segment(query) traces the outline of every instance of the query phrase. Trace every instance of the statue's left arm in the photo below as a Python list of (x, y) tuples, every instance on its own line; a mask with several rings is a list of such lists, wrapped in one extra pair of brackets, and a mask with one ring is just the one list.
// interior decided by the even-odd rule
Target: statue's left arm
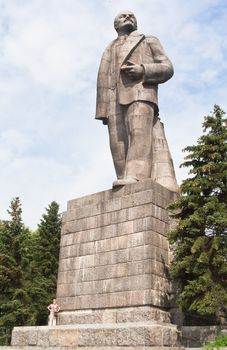
[(111, 54), (112, 42), (105, 50), (102, 57), (100, 64), (97, 81), (97, 86), (96, 107), (96, 116), (95, 118), (103, 121), (103, 124), (107, 124), (108, 120), (107, 110), (108, 110), (109, 99), (108, 95), (109, 87), (109, 66), (111, 59)]
[(164, 50), (159, 41), (156, 37), (151, 36), (147, 36), (145, 40), (146, 40), (149, 47), (150, 47), (152, 58), (153, 63), (143, 63), (142, 61), (142, 65), (144, 69), (144, 73), (143, 82), (149, 84), (158, 84), (163, 83), (168, 80), (172, 77), (174, 72), (172, 63), (166, 55)]

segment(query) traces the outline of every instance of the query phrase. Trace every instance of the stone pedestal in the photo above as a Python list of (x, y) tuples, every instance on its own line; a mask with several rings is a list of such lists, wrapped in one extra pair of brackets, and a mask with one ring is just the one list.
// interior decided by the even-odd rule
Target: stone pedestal
[(137, 323), (116, 324), (105, 324), (73, 325), (50, 327), (15, 327), (13, 333), (12, 346), (22, 347), (23, 346), (31, 346), (50, 349), (54, 348), (61, 349), (80, 349), (78, 348), (93, 350), (136, 350), (147, 350), (151, 349), (156, 350), (157, 348), (172, 349), (178, 349), (178, 335), (174, 326), (159, 325), (154, 322)]
[(90, 309), (95, 310), (149, 305), (166, 312), (169, 307), (169, 295), (171, 288), (168, 277), (169, 253), (169, 248), (166, 236), (169, 226), (169, 217), (166, 208), (173, 199), (175, 194), (150, 180), (146, 180), (114, 191), (110, 190), (70, 201), (68, 203), (68, 207), (63, 219), (58, 279), (57, 296), (62, 311), (59, 317), (59, 324), (64, 319), (64, 323), (71, 323), (70, 319), (64, 318), (71, 312)]
[(58, 327), (31, 327), (15, 328), (13, 334), (12, 345), (19, 346), (26, 345), (66, 347), (101, 349), (148, 349), (156, 347), (169, 348), (179, 346), (179, 333), (175, 325), (171, 324), (170, 315), (170, 302), (172, 289), (168, 274), (169, 260), (169, 247), (166, 235), (170, 225), (170, 219), (166, 208), (175, 198), (176, 194), (149, 179), (114, 190), (110, 190), (73, 200), (68, 202), (67, 212), (63, 215), (63, 223), (61, 241), (57, 291), (57, 300), (61, 307), (61, 311), (58, 316)]

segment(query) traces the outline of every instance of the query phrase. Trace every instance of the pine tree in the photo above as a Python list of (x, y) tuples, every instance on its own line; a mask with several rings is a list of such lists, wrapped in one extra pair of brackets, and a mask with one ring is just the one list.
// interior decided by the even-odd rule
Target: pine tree
[(29, 299), (23, 287), (23, 243), (28, 232), (23, 223), (21, 216), (22, 212), (20, 200), (17, 196), (11, 202), (10, 208), (8, 212), (10, 216), (10, 220), (1, 223), (0, 228), (0, 298), (1, 302), (0, 307), (0, 327), (3, 331), (0, 340), (0, 344), (7, 344), (10, 340), (10, 334), (13, 327), (25, 324), (29, 316), (29, 312), (27, 306), (29, 303)]
[(48, 314), (47, 307), (48, 303), (52, 300), (56, 293), (57, 279), (58, 265), (60, 241), (61, 223), (61, 217), (59, 213), (59, 206), (54, 200), (46, 210), (46, 212), (43, 216), (39, 225), (37, 232), (33, 234), (30, 244), (30, 248), (32, 251), (33, 259), (30, 265), (30, 270), (29, 274), (33, 280), (27, 281), (29, 289), (29, 284), (33, 284), (29, 292), (29, 295), (32, 301), (32, 309), (31, 313), (33, 316), (33, 324), (46, 324)]
[(224, 119), (224, 112), (219, 106), (215, 105), (212, 114), (205, 117), (203, 125), (204, 134), (198, 139), (197, 145), (189, 146), (184, 149), (188, 153), (182, 166), (190, 168), (190, 177), (181, 184), (181, 197), (170, 207), (176, 211), (174, 216), (178, 223), (175, 229), (170, 233), (169, 237), (174, 249), (174, 256), (171, 270), (172, 276), (179, 289), (178, 301), (183, 310), (202, 315), (216, 316), (216, 320), (221, 314), (226, 313), (227, 297), (227, 128), (226, 119)]
[(17, 196), (11, 203), (9, 211), (10, 219), (9, 221), (0, 222), (0, 345), (9, 345), (12, 328), (16, 326), (33, 325), (46, 324), (48, 314), (47, 309), (47, 305), (54, 296), (56, 289), (61, 224), (60, 213), (58, 213), (59, 207), (55, 201), (51, 203), (43, 217), (37, 231), (33, 232), (29, 231), (24, 225), (22, 221), (22, 210), (20, 201)]
[(59, 252), (60, 235), (61, 229), (61, 217), (59, 213), (59, 206), (54, 200), (46, 210), (46, 212), (43, 216), (39, 225), (38, 226), (38, 232), (40, 239), (39, 251), (41, 263), (41, 271), (44, 276), (48, 276), (53, 279), (54, 284), (56, 287), (56, 282), (58, 266)]

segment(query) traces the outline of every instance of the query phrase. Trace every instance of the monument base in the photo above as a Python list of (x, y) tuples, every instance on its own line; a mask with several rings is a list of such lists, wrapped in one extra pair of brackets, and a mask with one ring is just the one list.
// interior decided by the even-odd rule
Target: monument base
[(94, 310), (81, 310), (69, 311), (63, 312), (58, 315), (58, 325), (81, 324), (90, 324), (97, 323), (95, 324), (106, 323), (115, 323), (136, 322), (155, 321), (163, 323), (171, 323), (171, 316), (169, 312), (165, 311), (149, 306), (128, 307), (117, 308), (113, 308)]
[(76, 349), (80, 348), (87, 349), (108, 349), (112, 350), (123, 349), (145, 349), (157, 349), (157, 347), (167, 349), (172, 348), (178, 348), (179, 344), (179, 333), (174, 325), (160, 324), (153, 321), (148, 321), (146, 322), (118, 323), (95, 324), (67, 325), (63, 326), (47, 327), (43, 326), (37, 327), (15, 327), (12, 335), (12, 346), (22, 347), (27, 346), (39, 347), (48, 349), (52, 347), (64, 349), (67, 348)]
[[(102, 192), (69, 201), (67, 211), (63, 217), (57, 289), (57, 299), (62, 308), (58, 319), (61, 325), (61, 317), (69, 312), (83, 310), (100, 310), (114, 308), (122, 308), (146, 306), (151, 306), (163, 312), (168, 312), (170, 308), (170, 300), (172, 289), (168, 273), (170, 254), (167, 233), (170, 227), (170, 220), (167, 208), (170, 203), (176, 198), (176, 194), (149, 179), (117, 189)], [(64, 323), (69, 323), (66, 318)]]
[(67, 211), (63, 216), (57, 291), (57, 300), (61, 307), (56, 327), (15, 327), (12, 334), (12, 345), (18, 347), (31, 346), (48, 348), (99, 349), (119, 350), (124, 349), (175, 349), (180, 346), (180, 333), (175, 325), (171, 324), (170, 310), (173, 290), (169, 279), (168, 270), (170, 255), (167, 233), (171, 224), (167, 208), (170, 203), (176, 198), (176, 194), (149, 179), (116, 189), (106, 191), (69, 201)]

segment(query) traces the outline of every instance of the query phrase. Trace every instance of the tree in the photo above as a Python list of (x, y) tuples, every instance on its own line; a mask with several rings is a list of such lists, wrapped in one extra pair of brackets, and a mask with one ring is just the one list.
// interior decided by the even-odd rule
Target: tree
[(61, 217), (59, 213), (59, 206), (54, 200), (46, 210), (46, 212), (43, 216), (39, 225), (36, 233), (34, 233), (30, 242), (30, 249), (32, 253), (32, 262), (31, 260), (29, 275), (27, 283), (28, 287), (31, 283), (32, 285), (28, 293), (32, 301), (31, 309), (32, 308), (31, 314), (33, 315), (33, 324), (46, 324), (48, 315), (47, 304), (52, 300), (56, 293), (57, 279), (58, 265), (60, 241), (61, 223)]
[(0, 345), (6, 345), (10, 343), (11, 331), (14, 326), (20, 326), (46, 324), (48, 314), (47, 309), (47, 305), (53, 297), (56, 289), (61, 223), (60, 213), (58, 213), (59, 207), (55, 201), (51, 203), (43, 217), (37, 231), (32, 232), (25, 227), (22, 221), (22, 210), (20, 200), (17, 196), (12, 201), (8, 212), (10, 216), (10, 220), (0, 222), (0, 323)]
[(23, 223), (21, 216), (22, 212), (20, 200), (17, 196), (11, 202), (10, 208), (8, 211), (11, 220), (7, 221), (1, 222), (0, 229), (0, 298), (1, 302), (0, 307), (0, 327), (5, 331), (0, 338), (0, 344), (10, 343), (10, 334), (13, 327), (14, 326), (24, 325), (29, 317), (29, 311), (27, 307), (29, 303), (29, 299), (23, 284), (23, 242), (28, 232)]
[(205, 117), (203, 125), (204, 134), (198, 139), (197, 145), (189, 146), (184, 149), (188, 153), (182, 166), (190, 168), (190, 177), (181, 184), (181, 196), (170, 208), (175, 211), (174, 215), (178, 222), (175, 229), (170, 232), (169, 238), (174, 248), (174, 256), (171, 269), (172, 276), (179, 290), (178, 301), (183, 310), (196, 313), (200, 315), (216, 316), (217, 318), (226, 311), (227, 299), (227, 133), (225, 113), (219, 106), (215, 105), (212, 113)]

